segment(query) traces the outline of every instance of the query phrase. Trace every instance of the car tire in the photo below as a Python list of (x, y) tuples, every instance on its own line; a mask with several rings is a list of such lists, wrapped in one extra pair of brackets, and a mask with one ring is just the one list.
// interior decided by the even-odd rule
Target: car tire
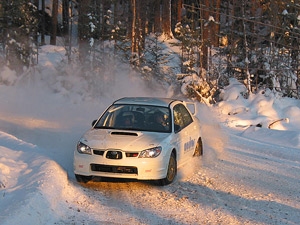
[(202, 139), (200, 136), (199, 138), (196, 145), (195, 149), (194, 154), (193, 156), (195, 157), (202, 156), (203, 154), (203, 146)]
[(92, 176), (87, 176), (75, 174), (75, 175), (77, 182), (82, 183), (86, 183), (92, 179)]
[(167, 185), (173, 182), (176, 176), (177, 172), (177, 163), (176, 159), (175, 154), (173, 151), (172, 153), (169, 160), (168, 168), (166, 177), (163, 179), (159, 180), (159, 185), (163, 186), (166, 185)]

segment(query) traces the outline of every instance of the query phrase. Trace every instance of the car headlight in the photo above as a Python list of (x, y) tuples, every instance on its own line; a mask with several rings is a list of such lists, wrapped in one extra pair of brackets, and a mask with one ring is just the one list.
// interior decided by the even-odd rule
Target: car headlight
[(159, 147), (152, 148), (144, 150), (140, 152), (139, 158), (154, 158), (160, 155), (161, 151), (162, 151), (162, 147), (159, 146)]
[(92, 154), (91, 148), (87, 145), (81, 142), (78, 142), (77, 147), (77, 151), (82, 154)]

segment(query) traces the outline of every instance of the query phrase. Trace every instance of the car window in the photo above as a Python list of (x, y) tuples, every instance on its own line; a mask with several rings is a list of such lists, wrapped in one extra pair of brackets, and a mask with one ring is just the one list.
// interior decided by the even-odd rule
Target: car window
[(181, 130), (193, 122), (193, 120), (190, 114), (184, 105), (180, 104), (176, 104), (178, 105), (174, 106), (173, 113), (174, 111), (174, 125), (175, 131), (179, 131)]
[(111, 106), (103, 115), (95, 126), (94, 128), (114, 129), (129, 130), (152, 131), (157, 132), (171, 132), (170, 113), (170, 109), (166, 107), (143, 105), (115, 104)]

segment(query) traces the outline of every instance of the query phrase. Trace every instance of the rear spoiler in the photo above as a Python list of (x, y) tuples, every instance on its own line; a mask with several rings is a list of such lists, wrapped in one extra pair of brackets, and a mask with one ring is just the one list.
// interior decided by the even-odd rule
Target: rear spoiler
[(195, 103), (191, 102), (186, 102), (185, 101), (186, 105), (194, 117), (197, 113), (197, 108)]

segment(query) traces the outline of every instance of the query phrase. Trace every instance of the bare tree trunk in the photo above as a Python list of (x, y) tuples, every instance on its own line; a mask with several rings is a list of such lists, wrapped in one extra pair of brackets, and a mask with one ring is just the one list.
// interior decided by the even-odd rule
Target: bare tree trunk
[[(235, 26), (234, 28), (235, 24), (235, 19), (233, 18), (229, 19), (231, 20), (231, 28), (230, 41), (229, 45), (230, 43), (230, 52), (229, 56), (230, 60), (230, 63), (232, 63), (232, 58), (235, 46), (235, 37), (234, 32)], [(236, 0), (233, 0), (231, 14), (231, 16), (235, 16), (235, 10), (236, 4)]]
[(214, 39), (214, 46), (217, 47), (219, 46), (219, 41), (220, 25), (220, 0), (216, 0), (216, 7), (215, 12), (216, 10), (215, 23), (215, 36), (213, 37)]
[(68, 51), (67, 49), (68, 63), (72, 62), (71, 61), (72, 47), (72, 40), (73, 34), (72, 36), (73, 30), (73, 12), (74, 6), (73, 8), (73, 3), (71, 0), (70, 5), (70, 10), (71, 14), (70, 21), (70, 28), (68, 34)]
[[(244, 39), (245, 55), (245, 60), (244, 60), (246, 68), (246, 72), (247, 82), (246, 86), (249, 94), (251, 93), (251, 77), (249, 69), (249, 65), (248, 48), (248, 44), (246, 32), (246, 27), (245, 22), (246, 21), (242, 20), (243, 27)], [(243, 18), (245, 18), (245, 5), (243, 1), (242, 8)]]
[(52, 11), (52, 28), (50, 42), (51, 45), (56, 45), (57, 28), (58, 18), (58, 0), (53, 0)]
[(9, 59), (8, 54), (8, 46), (7, 41), (9, 34), (8, 19), (6, 13), (7, 15), (8, 9), (8, 0), (6, 0), (6, 3), (4, 0), (3, 10), (0, 12), (3, 13), (4, 17), (3, 18), (3, 35), (4, 39), (3, 41), (2, 48), (3, 48), (6, 61), (10, 60)]
[(136, 35), (137, 37), (136, 32), (136, 0), (131, 0), (132, 2), (132, 20), (131, 37), (131, 50), (132, 56), (133, 58), (136, 52), (137, 52), (136, 45), (137, 40), (136, 39)]
[[(258, 7), (257, 3), (256, 5), (256, 0), (252, 0), (251, 3), (251, 16), (252, 18), (256, 18), (256, 10)], [(251, 32), (254, 32), (255, 28), (255, 23), (252, 23), (251, 26)]]
[(162, 32), (167, 40), (173, 37), (173, 35), (171, 29), (171, 0), (163, 0), (162, 17)]
[(177, 22), (181, 22), (181, 12), (182, 4), (182, 0), (178, 0), (177, 11)]
[[(39, 10), (38, 12), (39, 8), (39, 0), (34, 0), (34, 4), (36, 7), (36, 13), (35, 13), (37, 17), (39, 14)], [(38, 29), (37, 27), (35, 33), (34, 38), (35, 42), (38, 47)]]
[(152, 30), (151, 29), (152, 22), (151, 19), (152, 9), (151, 11), (152, 6), (151, 1), (147, 1), (147, 3), (144, 9), (145, 13), (145, 35), (149, 34)]
[(127, 19), (128, 17), (127, 30), (127, 35), (128, 39), (132, 39), (132, 27), (133, 13), (132, 9), (133, 9), (132, 5), (132, 1), (128, 1), (128, 15)]
[(142, 0), (138, 0), (139, 4), (138, 10), (139, 10), (138, 16), (139, 20), (139, 50), (140, 48), (139, 55), (141, 52), (141, 50), (144, 50), (145, 46), (146, 26), (146, 8), (143, 4), (142, 6)]
[(136, 7), (137, 11), (136, 16), (137, 16), (136, 21), (137, 22), (136, 27), (137, 40), (136, 43), (136, 49), (138, 54), (138, 58), (140, 59), (141, 53), (143, 46), (143, 31), (144, 27), (142, 25), (142, 15), (143, 15), (141, 11), (142, 11), (141, 2), (141, 0), (136, 0)]
[(155, 15), (154, 22), (154, 32), (157, 33), (161, 33), (161, 9), (160, 0), (153, 0), (155, 1), (154, 4), (154, 17)]
[(90, 0), (78, 0), (78, 34), (79, 52), (79, 56), (81, 61), (87, 63), (87, 58), (89, 51), (90, 47), (89, 46), (87, 34), (88, 23), (89, 21), (87, 16), (90, 3)]
[(175, 29), (174, 31), (176, 25), (178, 22), (178, 1), (180, 0), (171, 0), (171, 16), (172, 14), (171, 19), (171, 29), (172, 33), (175, 33)]
[(41, 27), (41, 45), (45, 45), (46, 44), (45, 41), (45, 0), (42, 0), (42, 19), (41, 24), (42, 22)]
[[(207, 71), (208, 65), (208, 51), (209, 33), (208, 26), (204, 24), (202, 27), (203, 30), (202, 37), (201, 55), (200, 60), (200, 67), (206, 69)], [(210, 4), (209, 0), (205, 0), (205, 8), (202, 13), (204, 21), (207, 23), (209, 18), (209, 13), (207, 9), (209, 9)]]
[(62, 9), (63, 25), (63, 34), (66, 35), (69, 33), (69, 0), (63, 0), (62, 3)]

